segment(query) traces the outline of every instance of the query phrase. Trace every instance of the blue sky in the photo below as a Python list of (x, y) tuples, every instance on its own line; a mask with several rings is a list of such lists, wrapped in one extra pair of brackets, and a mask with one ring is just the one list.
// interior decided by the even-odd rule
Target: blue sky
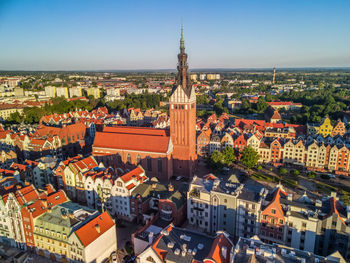
[(350, 0), (275, 0), (235, 0), (223, 1), (189, 0), (185, 1), (159, 0), (124, 0), (98, 0), (94, 1), (84, 0), (0, 0), (0, 70), (75, 70), (134, 69), (156, 69), (175, 68), (179, 43), (180, 24), (183, 19), (186, 50), (189, 55), (189, 68), (239, 68), (262, 67), (339, 67), (350, 66)]

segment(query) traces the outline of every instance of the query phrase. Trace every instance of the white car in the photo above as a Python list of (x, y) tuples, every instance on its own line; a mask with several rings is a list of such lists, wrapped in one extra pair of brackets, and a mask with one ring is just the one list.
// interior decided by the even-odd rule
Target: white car
[(328, 178), (335, 178), (335, 175), (331, 174), (326, 174), (330, 177)]
[(183, 179), (183, 177), (181, 176), (177, 176), (176, 179), (176, 181), (179, 181)]

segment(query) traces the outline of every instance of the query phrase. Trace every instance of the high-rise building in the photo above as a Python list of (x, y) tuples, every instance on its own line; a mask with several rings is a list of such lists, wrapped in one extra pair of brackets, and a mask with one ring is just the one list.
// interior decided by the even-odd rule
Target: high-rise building
[(177, 65), (178, 73), (176, 79), (176, 84), (170, 96), (170, 134), (174, 146), (173, 155), (173, 164), (174, 174), (182, 175), (191, 177), (194, 171), (195, 166), (195, 162), (197, 158), (196, 151), (196, 96), (188, 74), (187, 54), (185, 52), (185, 47), (183, 35), (183, 29), (181, 29), (180, 52), (178, 55), (178, 67)]
[(273, 77), (272, 84), (275, 84), (276, 70), (275, 66), (273, 69)]

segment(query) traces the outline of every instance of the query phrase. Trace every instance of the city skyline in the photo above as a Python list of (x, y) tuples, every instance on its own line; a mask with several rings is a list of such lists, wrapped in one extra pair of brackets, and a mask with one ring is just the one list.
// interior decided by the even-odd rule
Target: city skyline
[(345, 1), (333, 1), (331, 7), (328, 1), (320, 1), (316, 4), (297, 1), (289, 3), (251, 1), (244, 3), (222, 1), (216, 5), (206, 1), (176, 2), (167, 2), (153, 1), (147, 4), (137, 1), (129, 3), (105, 1), (101, 3), (76, 1), (72, 3), (63, 1), (46, 3), (41, 1), (14, 1), (0, 4), (0, 34), (4, 36), (0, 44), (0, 70), (122, 70), (173, 69), (176, 63), (177, 45), (173, 44), (179, 40), (181, 17), (183, 18), (187, 50), (190, 54), (189, 60), (190, 68), (256, 68), (343, 67), (350, 67), (350, 52), (346, 44), (350, 39), (345, 33), (350, 21), (346, 13), (350, 4)]

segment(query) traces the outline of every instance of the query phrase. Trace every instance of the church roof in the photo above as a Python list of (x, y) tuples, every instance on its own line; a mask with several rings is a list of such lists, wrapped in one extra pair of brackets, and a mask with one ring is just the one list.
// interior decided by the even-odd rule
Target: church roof
[(169, 146), (170, 142), (170, 138), (168, 130), (162, 130), (158, 129), (133, 127), (109, 127), (108, 129), (106, 128), (104, 132), (97, 132), (93, 146), (93, 147), (129, 150), (148, 152), (167, 153)]

